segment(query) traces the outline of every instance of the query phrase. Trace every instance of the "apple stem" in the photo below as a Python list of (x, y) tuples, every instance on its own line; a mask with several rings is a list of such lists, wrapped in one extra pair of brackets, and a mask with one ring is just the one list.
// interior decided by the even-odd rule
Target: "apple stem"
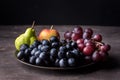
[(31, 27), (33, 30), (35, 22), (35, 21), (34, 20)]
[(50, 29), (53, 29), (53, 25), (52, 25)]

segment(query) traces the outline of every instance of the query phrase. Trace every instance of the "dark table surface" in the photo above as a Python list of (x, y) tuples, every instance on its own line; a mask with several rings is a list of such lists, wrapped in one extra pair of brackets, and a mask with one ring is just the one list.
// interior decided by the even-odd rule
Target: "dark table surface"
[[(94, 33), (101, 33), (103, 36), (103, 42), (110, 44), (112, 47), (112, 48), (109, 52), (110, 56), (109, 61), (103, 64), (100, 64), (85, 68), (76, 70), (60, 71), (62, 70), (57, 71), (40, 69), (27, 66), (17, 61), (14, 55), (14, 54), (16, 50), (14, 46), (14, 41), (17, 36), (25, 31), (28, 26), (27, 25), (17, 26), (2, 26), (1, 24), (0, 29), (0, 80), (120, 80), (120, 42), (120, 27), (110, 26), (104, 27), (106, 26), (81, 26), (84, 28), (91, 27), (94, 31)], [(72, 30), (74, 26), (70, 25), (65, 25), (61, 26), (55, 25), (54, 28), (58, 30), (60, 33), (61, 37), (63, 37), (63, 33), (67, 30)], [(36, 34), (37, 36), (43, 28), (50, 28), (50, 26), (46, 26), (39, 25), (35, 26)]]

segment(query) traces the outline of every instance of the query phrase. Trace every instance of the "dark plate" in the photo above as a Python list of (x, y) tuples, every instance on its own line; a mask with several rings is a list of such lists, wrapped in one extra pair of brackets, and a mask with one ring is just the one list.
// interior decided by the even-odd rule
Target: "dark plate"
[(90, 64), (86, 64), (76, 67), (68, 67), (64, 68), (58, 67), (49, 67), (41, 66), (33, 65), (29, 63), (25, 62), (24, 61), (17, 58), (17, 54), (18, 52), (16, 50), (15, 54), (14, 54), (16, 59), (23, 64), (33, 67), (38, 68), (44, 69), (57, 70), (63, 70), (74, 69), (78, 69), (87, 67), (91, 66), (95, 64), (94, 62), (88, 63)]

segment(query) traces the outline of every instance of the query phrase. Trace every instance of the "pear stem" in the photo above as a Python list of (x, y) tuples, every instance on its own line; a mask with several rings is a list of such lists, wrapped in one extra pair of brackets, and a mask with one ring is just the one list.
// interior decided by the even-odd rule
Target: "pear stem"
[(31, 27), (33, 30), (35, 22), (35, 21), (34, 20)]
[(50, 29), (53, 29), (53, 25), (52, 25)]

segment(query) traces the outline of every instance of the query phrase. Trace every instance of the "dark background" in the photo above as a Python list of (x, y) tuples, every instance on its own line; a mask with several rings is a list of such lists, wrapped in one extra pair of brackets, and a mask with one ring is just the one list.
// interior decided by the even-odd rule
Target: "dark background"
[(38, 24), (43, 25), (43, 24), (47, 25), (54, 24), (58, 25), (67, 24), (71, 25), (72, 24), (90, 25), (97, 25), (114, 26), (120, 26), (120, 1), (118, 0), (76, 0), (71, 1), (73, 0), (2, 0), (0, 2), (0, 25), (23, 25), (32, 24), (32, 21), (35, 20), (37, 25)]

